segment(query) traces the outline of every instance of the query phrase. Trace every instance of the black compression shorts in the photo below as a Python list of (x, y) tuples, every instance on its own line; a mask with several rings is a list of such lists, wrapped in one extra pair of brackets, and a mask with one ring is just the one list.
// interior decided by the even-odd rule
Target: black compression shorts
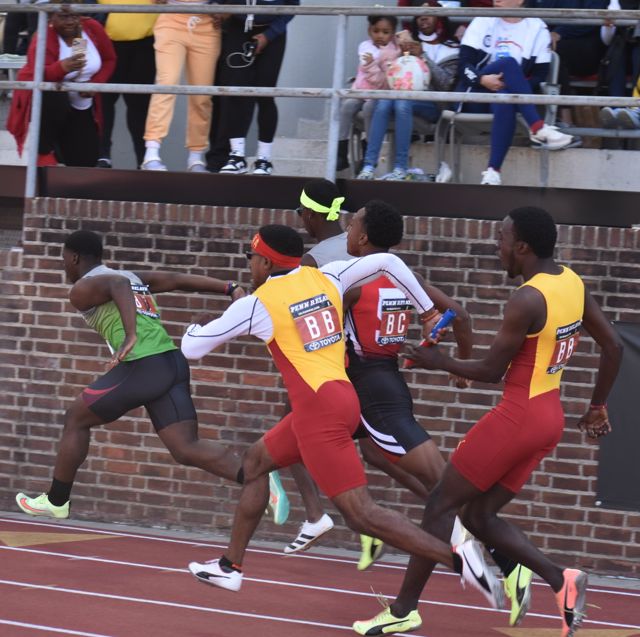
[(181, 351), (176, 349), (131, 361), (121, 362), (82, 391), (82, 397), (88, 408), (105, 422), (113, 422), (132, 409), (142, 406), (146, 408), (154, 427), (158, 431), (176, 422), (198, 420), (190, 392), (190, 372), (188, 363)]
[(401, 457), (431, 437), (416, 420), (413, 414), (413, 401), (408, 387), (398, 367), (397, 360), (388, 358), (362, 358), (350, 351), (347, 373), (356, 390), (360, 402), (362, 425), (355, 437), (362, 437), (362, 429), (366, 430), (367, 434), (377, 446), (392, 456)]

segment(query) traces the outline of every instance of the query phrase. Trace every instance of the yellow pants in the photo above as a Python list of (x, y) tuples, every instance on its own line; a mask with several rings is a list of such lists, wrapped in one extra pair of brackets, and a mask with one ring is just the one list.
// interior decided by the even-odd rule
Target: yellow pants
[[(182, 71), (186, 66), (186, 84), (212, 86), (221, 46), (221, 35), (220, 28), (215, 26), (211, 15), (161, 14), (156, 22), (154, 27), (156, 70), (156, 85), (172, 85), (179, 84)], [(185, 146), (191, 151), (201, 151), (207, 148), (212, 110), (211, 95), (188, 95), (186, 139)], [(161, 141), (167, 136), (173, 115), (176, 96), (167, 94), (153, 94), (150, 101), (147, 117), (144, 137), (146, 141)]]

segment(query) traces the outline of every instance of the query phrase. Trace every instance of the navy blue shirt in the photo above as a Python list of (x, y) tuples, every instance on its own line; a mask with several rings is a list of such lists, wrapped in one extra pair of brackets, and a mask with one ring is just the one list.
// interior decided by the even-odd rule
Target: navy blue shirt
[[(288, 23), (295, 16), (291, 15), (277, 15), (255, 14), (253, 23), (253, 27), (269, 25), (263, 33), (269, 42), (286, 33)], [(301, 0), (256, 0), (255, 6), (278, 6), (282, 5), (299, 6)], [(247, 0), (218, 0), (219, 4), (232, 5), (253, 5)], [(246, 14), (235, 14), (230, 17), (235, 22), (239, 22), (243, 23), (246, 19)]]
[[(597, 10), (607, 9), (608, 5), (608, 0), (527, 0), (526, 7), (531, 8), (558, 9), (562, 8), (571, 9), (592, 9)], [(600, 30), (599, 26), (571, 23), (564, 25), (552, 25), (550, 30), (557, 33), (564, 39), (570, 39), (586, 37), (592, 35)]]

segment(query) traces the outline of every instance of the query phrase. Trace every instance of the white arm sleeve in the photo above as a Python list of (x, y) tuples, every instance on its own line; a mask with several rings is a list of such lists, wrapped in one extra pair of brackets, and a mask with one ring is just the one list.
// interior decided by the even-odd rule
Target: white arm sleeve
[(398, 288), (404, 292), (420, 314), (434, 307), (434, 303), (423, 289), (413, 274), (400, 258), (390, 253), (378, 253), (347, 261), (338, 261), (327, 264), (320, 269), (336, 286), (342, 295), (354, 287), (359, 287), (384, 275), (388, 277), (394, 284)]
[(193, 324), (187, 327), (181, 343), (181, 350), (187, 359), (199, 359), (224, 343), (238, 336), (251, 334), (265, 341), (269, 340), (273, 334), (273, 324), (271, 318), (263, 304), (253, 294), (241, 298), (236, 301), (218, 318), (205, 325)]

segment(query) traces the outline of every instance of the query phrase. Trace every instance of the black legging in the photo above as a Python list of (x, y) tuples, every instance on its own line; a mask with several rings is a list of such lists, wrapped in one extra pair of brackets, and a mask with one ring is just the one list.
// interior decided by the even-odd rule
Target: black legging
[(94, 119), (93, 108), (85, 110), (77, 110), (71, 106), (67, 93), (43, 92), (41, 127), (38, 152), (42, 154), (47, 154), (53, 151), (60, 162), (68, 166), (92, 167), (96, 165), (98, 157), (99, 138), (97, 125)]
[[(109, 83), (155, 84), (155, 65), (154, 40), (151, 36), (140, 40), (128, 41), (113, 41), (117, 58), (116, 68)], [(122, 94), (126, 107), (126, 117), (127, 125), (133, 144), (138, 166), (143, 162), (145, 152), (144, 133), (148, 107), (151, 95), (147, 94)], [(111, 158), (112, 134), (115, 116), (115, 105), (121, 94), (116, 93), (102, 93), (103, 117), (103, 128), (100, 146), (100, 158)]]
[(583, 37), (566, 39), (560, 39), (555, 47), (560, 59), (559, 76), (558, 81), (561, 87), (561, 94), (568, 94), (572, 92), (570, 85), (570, 76), (589, 76), (597, 73), (600, 62), (605, 52), (605, 47), (600, 38), (599, 29), (595, 29), (592, 33)]
[[(37, 28), (37, 20), (38, 18), (36, 13), (17, 13), (11, 12), (6, 15), (4, 27), (3, 40), (3, 52), (7, 54), (11, 54), (26, 55), (28, 44), (31, 37)], [(23, 30), (27, 30), (27, 39), (21, 40), (19, 35)]]
[[(243, 45), (251, 40), (251, 36), (264, 31), (265, 27), (257, 27), (252, 31), (245, 34), (243, 24), (231, 19), (223, 36), (221, 59), (217, 84), (224, 86), (276, 87), (286, 45), (286, 33), (271, 41), (249, 66), (242, 68), (231, 68), (227, 62), (227, 58), (230, 53), (243, 51)], [(273, 97), (223, 97), (219, 99), (220, 117), (220, 134), (227, 138), (243, 138), (247, 135), (253, 116), (255, 105), (258, 105), (258, 140), (269, 144), (274, 139), (278, 120), (278, 111)], [(242, 64), (238, 55), (231, 60), (232, 64)]]

